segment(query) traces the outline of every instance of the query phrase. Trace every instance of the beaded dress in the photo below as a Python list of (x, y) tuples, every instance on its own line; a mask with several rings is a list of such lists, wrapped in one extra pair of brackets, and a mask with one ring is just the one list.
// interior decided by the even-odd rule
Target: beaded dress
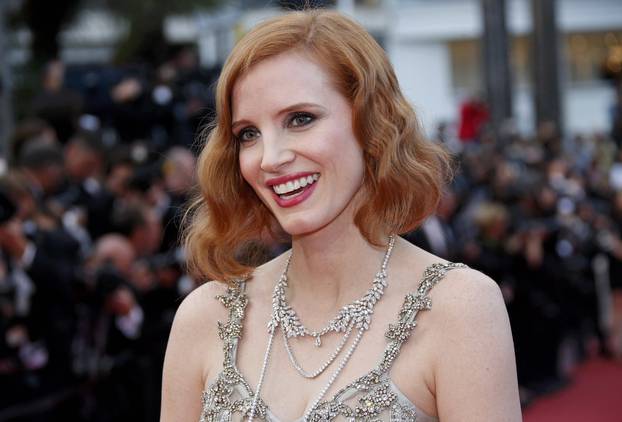
[[(439, 420), (422, 412), (400, 391), (390, 378), (390, 371), (393, 363), (398, 356), (402, 345), (409, 337), (416, 324), (416, 316), (419, 311), (431, 309), (431, 301), (429, 294), (430, 289), (441, 280), (449, 270), (456, 268), (464, 268), (465, 264), (451, 263), (435, 263), (426, 268), (416, 292), (407, 294), (394, 324), (390, 324), (385, 334), (387, 345), (377, 366), (363, 376), (340, 389), (332, 398), (319, 402), (309, 415), (308, 421), (319, 422), (329, 421), (374, 422), (388, 421), (395, 422), (434, 422)], [(237, 344), (241, 338), (245, 309), (248, 301), (243, 282), (227, 289), (225, 294), (217, 297), (228, 310), (229, 319), (226, 323), (218, 322), (218, 330), (219, 336), (223, 342), (224, 356), (223, 369), (202, 395), (202, 409), (200, 422), (217, 422), (246, 420), (250, 413), (254, 396), (253, 389), (237, 368), (236, 363)], [(255, 420), (271, 422), (280, 422), (259, 396), (254, 416)], [(301, 418), (295, 422), (307, 422)]]

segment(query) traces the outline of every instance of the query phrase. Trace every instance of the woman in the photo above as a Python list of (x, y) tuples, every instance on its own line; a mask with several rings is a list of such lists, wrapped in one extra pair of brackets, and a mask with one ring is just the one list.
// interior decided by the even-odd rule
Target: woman
[[(171, 332), (164, 369), (162, 421), (268, 420), (273, 421), (311, 420), (486, 421), (520, 421), (520, 415), (512, 341), (504, 304), (496, 284), (478, 272), (443, 261), (395, 236), (413, 229), (436, 208), (449, 158), (437, 147), (422, 139), (413, 111), (400, 92), (395, 75), (383, 51), (359, 25), (332, 11), (294, 12), (259, 25), (237, 44), (224, 67), (217, 89), (217, 120), (198, 162), (201, 191), (186, 238), (189, 265), (199, 276), (219, 280), (204, 284), (185, 299), (178, 312)], [(256, 268), (245, 267), (237, 260), (241, 248), (268, 233), (289, 235), (293, 249)]]

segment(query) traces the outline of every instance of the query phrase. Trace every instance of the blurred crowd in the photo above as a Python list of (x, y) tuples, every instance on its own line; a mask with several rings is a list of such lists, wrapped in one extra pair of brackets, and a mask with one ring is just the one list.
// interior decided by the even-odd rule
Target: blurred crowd
[(50, 61), (42, 72), (41, 87), (32, 100), (29, 115), (17, 123), (0, 184), (0, 420), (19, 421), (151, 421), (158, 420), (161, 370), (168, 333), (177, 305), (195, 285), (183, 272), (183, 252), (177, 244), (184, 207), (193, 186), (196, 155), (193, 151), (193, 136), (202, 120), (213, 114), (212, 73), (199, 69), (194, 51), (183, 48), (158, 68), (67, 68), (61, 61)]
[(406, 236), (409, 240), (450, 260), (463, 262), (493, 278), (500, 285), (508, 310), (514, 338), (522, 402), (526, 404), (536, 396), (562, 388), (570, 382), (575, 365), (590, 357), (622, 358), (622, 130), (622, 94), (613, 108), (611, 132), (562, 138), (553, 124), (544, 122), (533, 137), (522, 136), (511, 130), (511, 124), (495, 137), (486, 126), (486, 119), (478, 118), (477, 130), (471, 130), (468, 137), (453, 136), (446, 126), (440, 125), (436, 137), (458, 156), (457, 176), (442, 199), (436, 214), (427, 220), (419, 230)]
[[(213, 84), (218, 70), (202, 70), (192, 49), (181, 49), (160, 67), (65, 67), (61, 61), (50, 62), (42, 72), (41, 87), (32, 100), (29, 115), (17, 124), (0, 181), (0, 390), (0, 421), (154, 421), (158, 418), (162, 361), (172, 318), (182, 298), (197, 284), (184, 273), (184, 254), (177, 242), (185, 205), (193, 190), (196, 153), (194, 144), (199, 128), (213, 116)], [(622, 127), (622, 108), (618, 105), (612, 133), (562, 138), (553, 126), (543, 125), (532, 139), (507, 131), (498, 139), (486, 132), (484, 115), (465, 139), (454, 139), (447, 127), (441, 126), (436, 138), (456, 154), (458, 166), (455, 179), (443, 197), (436, 214), (405, 238), (445, 258), (465, 263), (490, 275), (501, 287), (511, 319), (523, 400), (566, 384), (574, 364), (596, 352), (608, 357), (622, 354), (621, 320), (614, 314), (616, 291), (622, 288), (622, 134), (614, 129)], [(268, 257), (280, 248), (272, 244), (265, 252)]]

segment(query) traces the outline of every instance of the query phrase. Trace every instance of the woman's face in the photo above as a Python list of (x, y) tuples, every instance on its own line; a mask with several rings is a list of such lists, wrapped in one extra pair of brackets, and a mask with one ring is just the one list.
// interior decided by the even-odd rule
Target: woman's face
[(362, 185), (364, 170), (363, 152), (355, 137), (352, 127), (352, 111), (349, 102), (335, 89), (328, 73), (319, 65), (301, 53), (287, 52), (258, 63), (235, 83), (232, 98), (232, 132), (240, 145), (239, 162), (243, 177), (274, 215), (286, 232), (294, 236), (316, 232), (336, 220), (351, 224), (356, 207), (353, 200)]

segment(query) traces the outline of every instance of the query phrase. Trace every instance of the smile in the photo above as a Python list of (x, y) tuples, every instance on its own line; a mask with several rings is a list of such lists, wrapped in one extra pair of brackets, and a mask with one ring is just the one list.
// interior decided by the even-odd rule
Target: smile
[(305, 176), (292, 180), (290, 180), (284, 183), (278, 184), (272, 186), (273, 191), (283, 199), (289, 199), (294, 197), (300, 194), (306, 187), (316, 182), (319, 178), (319, 172), (311, 175)]

